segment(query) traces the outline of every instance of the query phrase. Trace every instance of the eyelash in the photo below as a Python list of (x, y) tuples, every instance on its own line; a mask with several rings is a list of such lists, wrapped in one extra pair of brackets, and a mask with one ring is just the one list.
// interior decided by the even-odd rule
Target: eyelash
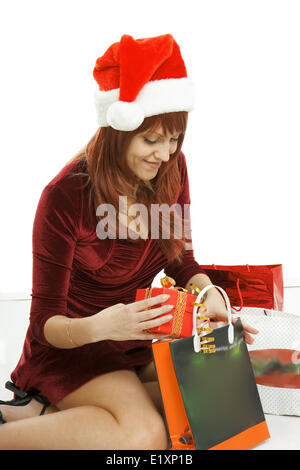
[[(151, 141), (146, 138), (144, 138), (144, 141), (149, 144), (151, 144), (149, 145), (157, 143), (157, 141)], [(175, 142), (178, 142), (179, 140), (179, 138), (175, 139), (175, 138), (170, 139)]]

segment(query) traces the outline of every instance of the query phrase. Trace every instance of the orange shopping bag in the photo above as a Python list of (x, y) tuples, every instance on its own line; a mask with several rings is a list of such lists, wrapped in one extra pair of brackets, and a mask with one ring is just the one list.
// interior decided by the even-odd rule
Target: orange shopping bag
[(152, 343), (152, 349), (154, 362), (159, 383), (164, 409), (165, 419), (165, 423), (168, 434), (169, 443), (168, 448), (172, 450), (184, 450), (195, 449), (192, 435), (190, 430), (189, 423), (185, 410), (181, 396), (173, 366), (169, 345), (170, 340), (164, 340), (162, 341), (157, 341)]

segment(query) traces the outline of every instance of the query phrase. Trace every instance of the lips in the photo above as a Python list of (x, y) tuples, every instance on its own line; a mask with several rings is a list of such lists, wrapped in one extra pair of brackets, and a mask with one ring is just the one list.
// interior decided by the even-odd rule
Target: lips
[(150, 162), (149, 162), (145, 160), (144, 161), (144, 162), (149, 164), (150, 166), (154, 168), (158, 168), (160, 165), (160, 163)]

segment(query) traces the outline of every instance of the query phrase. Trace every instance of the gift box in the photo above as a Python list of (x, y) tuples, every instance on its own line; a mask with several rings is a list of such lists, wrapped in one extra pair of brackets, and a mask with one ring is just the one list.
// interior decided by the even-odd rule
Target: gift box
[[(149, 310), (153, 308), (157, 308), (165, 304), (168, 305), (174, 305), (173, 309), (166, 313), (173, 315), (173, 318), (169, 321), (157, 327), (149, 329), (151, 332), (170, 335), (171, 338), (182, 338), (191, 336), (193, 327), (193, 311), (197, 297), (181, 287), (175, 286), (174, 287), (175, 281), (167, 276), (160, 280), (162, 287), (153, 287), (142, 289), (137, 289), (136, 298), (135, 300), (138, 301), (164, 294), (170, 295), (169, 299), (166, 301), (146, 309)], [(165, 312), (161, 317), (166, 315)], [(198, 306), (203, 305), (199, 303)]]

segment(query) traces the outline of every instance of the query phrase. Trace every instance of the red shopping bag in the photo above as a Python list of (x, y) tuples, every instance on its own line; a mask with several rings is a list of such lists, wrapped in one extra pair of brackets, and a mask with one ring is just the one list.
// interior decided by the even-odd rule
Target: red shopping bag
[(284, 293), (282, 264), (268, 265), (236, 265), (232, 266), (226, 265), (200, 265), (210, 279), (212, 283), (221, 286), (226, 292), (232, 305), (240, 308), (231, 307), (236, 311), (240, 311), (243, 306), (252, 307), (258, 307), (272, 309), (279, 311), (283, 310)]

